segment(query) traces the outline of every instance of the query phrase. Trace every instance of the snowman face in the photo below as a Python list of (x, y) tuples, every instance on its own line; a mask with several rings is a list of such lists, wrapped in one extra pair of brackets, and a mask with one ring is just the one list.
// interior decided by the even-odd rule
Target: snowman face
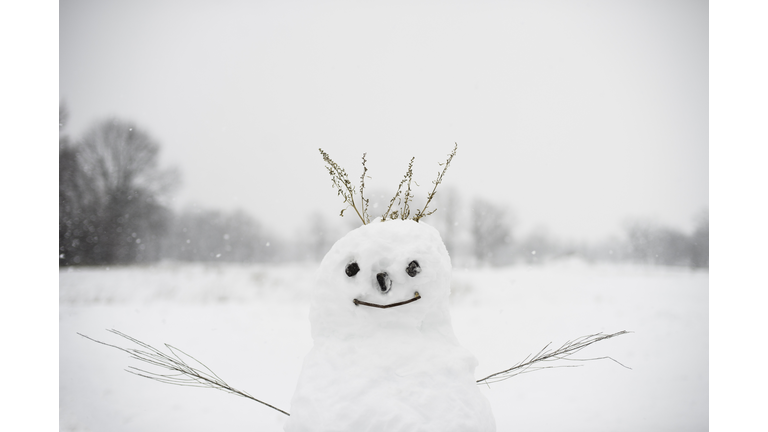
[(431, 310), (446, 305), (449, 293), (451, 265), (446, 249), (437, 231), (423, 222), (395, 220), (368, 224), (350, 232), (334, 245), (324, 259), (318, 271), (312, 305), (311, 320), (313, 327), (330, 325), (339, 329), (359, 328), (370, 324), (389, 326), (418, 326)]
[[(375, 307), (383, 309), (405, 305), (421, 298), (420, 294), (416, 291), (412, 299), (388, 304), (378, 304), (366, 302), (355, 298), (352, 302), (358, 306), (363, 305), (361, 306)], [(381, 293), (386, 293), (390, 291), (392, 287), (392, 280), (387, 272), (385, 271), (376, 274), (376, 282)], [(421, 268), (416, 260), (411, 261), (406, 269), (406, 273), (412, 277), (416, 277), (421, 272)], [(348, 277), (355, 277), (359, 272), (360, 268), (356, 261), (354, 261), (346, 266), (345, 272)]]

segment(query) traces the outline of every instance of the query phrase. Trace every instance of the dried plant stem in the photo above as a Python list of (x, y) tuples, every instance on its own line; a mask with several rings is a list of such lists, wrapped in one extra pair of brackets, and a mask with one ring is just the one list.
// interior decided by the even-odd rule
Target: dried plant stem
[(367, 173), (366, 160), (365, 158), (367, 153), (363, 153), (362, 159), (363, 171), (361, 178), (360, 192), (361, 198), (362, 217), (361, 218), (365, 224), (370, 223), (370, 218), (367, 211), (369, 200), (364, 198), (364, 192), (366, 173)]
[[(103, 345), (115, 348), (128, 354), (134, 359), (174, 372), (173, 374), (162, 374), (132, 367), (127, 372), (164, 383), (183, 386), (209, 388), (217, 389), (232, 394), (253, 400), (290, 417), (288, 412), (275, 407), (229, 385), (204, 364), (188, 354), (173, 346), (165, 344), (172, 355), (169, 355), (145, 343), (116, 330), (107, 330), (136, 344), (145, 349), (124, 348), (96, 340), (85, 335), (77, 333), (86, 338)], [(206, 370), (200, 370), (190, 365), (182, 359), (179, 353), (193, 360)]]
[(457, 150), (457, 143), (455, 143), (455, 147), (444, 164), (439, 164), (443, 166), (443, 170), (438, 173), (437, 180), (433, 181), (434, 187), (432, 192), (428, 194), (427, 201), (423, 209), (417, 211), (413, 219), (414, 221), (418, 222), (420, 219), (432, 214), (437, 210), (433, 210), (429, 213), (425, 213), (428, 206), (431, 201), (436, 194), (437, 186), (441, 183), (450, 163), (455, 155)]
[[(326, 167), (331, 177), (333, 185), (337, 190), (337, 194), (343, 197), (348, 206), (339, 213), (343, 216), (344, 211), (351, 206), (365, 226), (370, 222), (370, 217), (367, 212), (369, 200), (364, 197), (365, 179), (367, 174), (366, 157), (367, 153), (363, 153), (362, 161), (363, 169), (359, 191), (361, 196), (360, 209), (356, 205), (354, 197), (355, 191), (344, 169), (334, 162), (327, 153), (320, 149), (319, 150), (327, 166)], [(381, 221), (400, 219), (407, 220), (411, 214), (410, 202), (412, 201), (411, 184), (413, 180), (413, 163), (415, 158), (412, 156), (407, 171), (387, 209), (381, 217)], [(438, 174), (437, 179), (433, 182), (434, 188), (428, 195), (426, 203), (423, 209), (417, 211), (411, 219), (417, 222), (421, 219), (434, 213), (436, 209), (426, 213), (428, 206), (436, 194), (437, 186), (441, 183), (449, 165), (456, 153), (457, 147), (456, 142), (453, 150), (445, 163), (440, 165), (445, 167)], [(407, 183), (403, 197), (401, 199), (402, 186)], [(397, 200), (396, 210), (392, 210)]]
[[(321, 149), (318, 149), (327, 165), (326, 167), (331, 177), (333, 185), (337, 188), (338, 194), (344, 198), (344, 202), (349, 204), (353, 208), (364, 225), (367, 223), (356, 207), (354, 199), (354, 189), (344, 169), (342, 168), (330, 158), (330, 156)], [(346, 209), (343, 209), (340, 213), (341, 217)]]
[[(395, 196), (392, 198), (388, 207), (384, 214), (381, 216), (382, 221), (386, 221), (388, 217), (393, 220), (398, 218), (400, 211), (395, 209), (395, 212), (390, 215), (390, 212), (394, 203), (398, 198), (401, 192), (403, 184), (407, 181), (410, 182), (409, 178), (412, 177), (412, 167), (415, 157), (412, 157), (409, 163), (409, 167), (404, 177), (401, 181), (397, 189)], [(399, 201), (398, 202), (398, 208), (399, 206)]]
[(607, 334), (599, 333), (581, 337), (563, 344), (560, 348), (553, 350), (546, 349), (552, 344), (548, 344), (532, 357), (530, 355), (522, 361), (511, 368), (489, 375), (484, 378), (477, 380), (478, 384), (483, 383), (487, 384), (502, 381), (521, 374), (543, 369), (566, 367), (577, 367), (583, 365), (565, 365), (543, 366), (534, 366), (536, 363), (549, 362), (560, 360), (577, 361), (587, 361), (605, 359), (609, 359), (626, 368), (631, 369), (610, 357), (602, 357), (583, 359), (574, 359), (569, 357), (577, 353), (588, 346), (598, 342), (628, 333), (626, 330), (611, 334)]
[(412, 168), (415, 157), (413, 157), (409, 163), (408, 169), (406, 174), (407, 184), (406, 190), (403, 197), (404, 202), (400, 217), (402, 220), (406, 220), (410, 214), (410, 210), (409, 201), (413, 196), (411, 192), (411, 185), (413, 174)]
[[(185, 352), (168, 344), (164, 344), (171, 354), (169, 355), (143, 342), (111, 328), (109, 331), (134, 343), (144, 349), (124, 348), (97, 340), (79, 333), (79, 335), (94, 342), (120, 350), (128, 354), (133, 358), (151, 365), (174, 372), (173, 374), (163, 374), (132, 367), (127, 372), (163, 383), (191, 387), (212, 388), (249, 399), (280, 412), (287, 416), (291, 416), (288, 412), (271, 405), (229, 385), (204, 364)], [(511, 368), (494, 373), (476, 381), (479, 384), (488, 384), (503, 381), (521, 374), (543, 369), (566, 367), (577, 367), (582, 365), (533, 366), (539, 363), (563, 360), (583, 362), (604, 359), (609, 359), (626, 368), (632, 369), (610, 357), (601, 357), (582, 359), (574, 359), (569, 357), (594, 343), (629, 333), (626, 330), (611, 334), (599, 333), (581, 337), (565, 343), (558, 349), (548, 351), (549, 343), (533, 357), (529, 356)], [(418, 300), (420, 296), (416, 293), (413, 299), (398, 303), (384, 306), (361, 302), (355, 303), (379, 308), (397, 306)], [(204, 370), (198, 369), (187, 363), (179, 354), (182, 354), (202, 366)]]

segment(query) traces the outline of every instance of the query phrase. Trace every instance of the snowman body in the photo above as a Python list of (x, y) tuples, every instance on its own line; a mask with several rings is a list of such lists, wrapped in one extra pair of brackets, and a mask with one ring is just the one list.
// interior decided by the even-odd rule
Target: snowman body
[(285, 432), (438, 431), (495, 431), (495, 424), (489, 404), (476, 385), (474, 374), (477, 361), (467, 350), (460, 346), (453, 332), (448, 307), (451, 271), (450, 259), (438, 232), (423, 222), (394, 220), (384, 222), (376, 221), (350, 232), (336, 243), (324, 258), (316, 275), (310, 311), (310, 319), (314, 346), (306, 357), (292, 402)]

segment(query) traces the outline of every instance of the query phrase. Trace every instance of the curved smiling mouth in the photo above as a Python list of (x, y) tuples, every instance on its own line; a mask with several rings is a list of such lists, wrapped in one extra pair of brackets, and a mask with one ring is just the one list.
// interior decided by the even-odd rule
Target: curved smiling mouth
[(383, 305), (372, 303), (361, 301), (357, 299), (353, 299), (353, 302), (356, 306), (361, 305), (378, 308), (389, 308), (404, 305), (415, 301), (421, 298), (420, 294), (418, 292), (414, 292), (414, 297), (408, 300), (403, 301), (389, 304)]

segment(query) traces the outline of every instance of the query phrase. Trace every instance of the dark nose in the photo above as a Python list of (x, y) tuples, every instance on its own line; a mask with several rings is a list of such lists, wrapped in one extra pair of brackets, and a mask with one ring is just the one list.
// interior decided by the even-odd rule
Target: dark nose
[(388, 292), (391, 288), (392, 282), (387, 273), (386, 272), (382, 272), (377, 274), (376, 278), (381, 292), (384, 293)]

